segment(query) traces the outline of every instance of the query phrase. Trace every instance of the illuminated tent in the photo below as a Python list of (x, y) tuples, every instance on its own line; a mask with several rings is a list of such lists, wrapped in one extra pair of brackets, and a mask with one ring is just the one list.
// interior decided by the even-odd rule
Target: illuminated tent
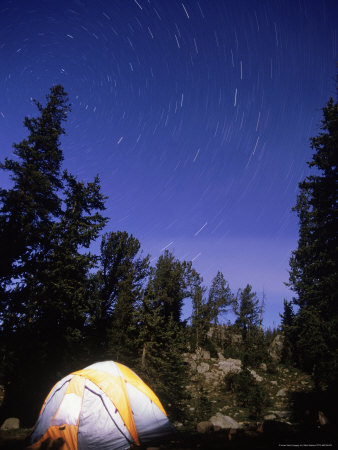
[(66, 376), (55, 385), (47, 397), (43, 405), (37, 422), (31, 436), (31, 449), (46, 448), (47, 439), (51, 441), (48, 445), (57, 440), (65, 443), (59, 448), (63, 450), (79, 450), (88, 449), (99, 450), (124, 449), (129, 448), (131, 444), (139, 445), (145, 442), (173, 433), (174, 429), (168, 419), (165, 411), (158, 398), (150, 388), (132, 371), (124, 365), (110, 361), (106, 361), (95, 364)]

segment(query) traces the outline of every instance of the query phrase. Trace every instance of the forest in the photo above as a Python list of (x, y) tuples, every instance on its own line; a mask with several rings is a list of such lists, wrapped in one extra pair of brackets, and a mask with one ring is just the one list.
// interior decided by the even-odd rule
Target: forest
[[(338, 367), (337, 210), (338, 100), (331, 98), (324, 107), (320, 133), (310, 141), (313, 156), (308, 164), (311, 174), (300, 182), (294, 212), (299, 218), (299, 244), (290, 257), (289, 286), (294, 292), (293, 301), (284, 301), (280, 329), (264, 330), (263, 317), (264, 303), (244, 280), (242, 289), (233, 293), (224, 274), (218, 271), (209, 287), (204, 285), (202, 275), (195, 270), (190, 261), (180, 261), (168, 250), (164, 251), (153, 265), (136, 237), (122, 230), (110, 231), (108, 218), (104, 215), (106, 199), (97, 176), (90, 182), (83, 182), (63, 167), (64, 157), (60, 140), (65, 131), (64, 124), (71, 112), (68, 96), (61, 84), (50, 88), (45, 105), (36, 100), (37, 117), (23, 119), (28, 136), (14, 146), (13, 156), (5, 159), (0, 167), (9, 177), (12, 186), (0, 189), (0, 346), (1, 356), (0, 381), (6, 392), (0, 418), (16, 416), (27, 426), (33, 425), (45, 396), (53, 385), (66, 374), (97, 361), (112, 360), (122, 362), (135, 370), (156, 392), (173, 420), (191, 420), (187, 413), (189, 371), (183, 353), (204, 349), (213, 354), (220, 350), (210, 336), (210, 329), (225, 326), (230, 332), (241, 336), (240, 345), (224, 353), (225, 357), (240, 358), (244, 368), (255, 368), (268, 359), (268, 348), (277, 333), (283, 334), (282, 364), (298, 368), (312, 376), (315, 392), (337, 394)], [(192, 313), (188, 321), (182, 317), (183, 303), (191, 301)], [(232, 387), (243, 391), (250, 381), (244, 379), (233, 382)], [(100, 239), (100, 254), (92, 253), (92, 243)], [(264, 399), (254, 392), (256, 413)], [(236, 314), (233, 324), (226, 320), (228, 310)]]

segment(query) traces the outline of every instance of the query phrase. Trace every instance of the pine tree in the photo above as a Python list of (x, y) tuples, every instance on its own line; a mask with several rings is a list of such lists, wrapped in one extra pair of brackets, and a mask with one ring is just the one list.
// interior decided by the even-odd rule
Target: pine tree
[(209, 292), (208, 303), (211, 315), (211, 321), (216, 325), (218, 324), (220, 315), (225, 314), (229, 306), (233, 304), (234, 299), (228, 283), (225, 279), (223, 274), (219, 270), (217, 274), (212, 281), (211, 287)]
[(250, 332), (250, 330), (256, 329), (259, 324), (259, 301), (257, 297), (255, 292), (252, 291), (252, 286), (248, 284), (243, 290), (239, 289), (237, 296), (235, 309), (237, 316), (236, 322), (237, 327), (241, 330), (244, 337)]
[(101, 193), (98, 177), (91, 183), (84, 184), (67, 172), (62, 173), (63, 152), (60, 147), (60, 138), (65, 132), (62, 126), (70, 110), (67, 95), (61, 85), (51, 88), (45, 107), (35, 101), (40, 116), (33, 118), (25, 118), (24, 124), (29, 132), (28, 138), (13, 146), (15, 159), (5, 159), (0, 168), (10, 173), (12, 188), (0, 190), (0, 243), (3, 254), (0, 267), (1, 304), (0, 310), (1, 337), (4, 344), (4, 377), (8, 384), (7, 397), (11, 407), (21, 406), (31, 416), (31, 410), (39, 404), (46, 388), (67, 370), (74, 368), (75, 362), (85, 358), (83, 338), (88, 312), (87, 290), (89, 270), (95, 265), (95, 257), (85, 250), (96, 237), (107, 221), (98, 212), (104, 209), (104, 198)]
[(239, 329), (242, 335), (243, 359), (244, 366), (250, 365), (257, 366), (257, 364), (263, 360), (264, 356), (263, 342), (264, 338), (263, 332), (258, 328), (260, 320), (259, 321), (260, 313), (259, 300), (255, 292), (252, 291), (252, 286), (248, 284), (243, 290), (239, 289), (235, 305), (235, 313), (238, 315), (234, 325)]
[(281, 320), (281, 330), (283, 334), (284, 341), (283, 344), (282, 357), (282, 361), (284, 364), (288, 363), (289, 365), (292, 361), (292, 356), (294, 352), (294, 317), (295, 317), (292, 306), (292, 301), (288, 301), (284, 298), (284, 309), (283, 314), (280, 314)]
[(211, 315), (210, 309), (208, 304), (204, 296), (206, 289), (202, 284), (202, 279), (200, 275), (193, 269), (189, 278), (190, 294), (192, 301), (192, 309), (191, 324), (192, 338), (191, 340), (192, 348), (198, 348), (205, 344), (206, 338), (206, 334), (210, 325)]
[(49, 254), (50, 248), (50, 235), (53, 221), (60, 217), (60, 200), (56, 192), (62, 187), (61, 176), (61, 166), (63, 155), (59, 147), (60, 143), (60, 136), (65, 133), (61, 123), (66, 119), (70, 108), (66, 94), (61, 86), (54, 86), (47, 98), (48, 102), (45, 109), (39, 102), (35, 102), (38, 109), (41, 114), (38, 118), (25, 118), (24, 125), (30, 132), (29, 137), (18, 144), (14, 144), (14, 151), (15, 159), (6, 158), (4, 163), (0, 163), (0, 168), (10, 173), (10, 178), (13, 183), (13, 187), (9, 189), (1, 189), (0, 194), (1, 209), (0, 214), (0, 243), (2, 251), (2, 257), (0, 261), (0, 284), (7, 308), (3, 309), (3, 313), (8, 312), (7, 297), (9, 291), (14, 291), (13, 284), (14, 279), (16, 289), (21, 288), (20, 283), (35, 262), (36, 256), (42, 252)]
[(101, 247), (100, 268), (93, 278), (95, 288), (92, 294), (92, 309), (91, 318), (93, 338), (96, 342), (95, 350), (103, 357), (125, 361), (135, 350), (134, 340), (137, 333), (137, 326), (135, 312), (142, 302), (145, 285), (145, 281), (149, 271), (149, 257), (143, 257), (140, 251), (140, 243), (134, 236), (122, 231), (106, 233), (102, 238)]
[(182, 405), (186, 398), (187, 371), (182, 354), (186, 350), (185, 323), (181, 321), (181, 313), (183, 301), (189, 294), (189, 281), (191, 273), (191, 263), (177, 261), (170, 252), (166, 251), (159, 257), (155, 267), (151, 268), (149, 279), (141, 307), (138, 312), (139, 336), (138, 346), (141, 350), (140, 360), (140, 371), (156, 391), (174, 418), (179, 418), (184, 411)]
[(297, 294), (293, 303), (300, 308), (295, 317), (295, 326), (298, 338), (296, 348), (299, 363), (302, 367), (314, 372), (315, 380), (319, 387), (336, 384), (338, 377), (338, 310), (337, 306), (338, 290), (338, 253), (337, 186), (338, 138), (338, 102), (331, 98), (323, 110), (323, 118), (321, 126), (321, 132), (318, 136), (311, 139), (311, 147), (314, 151), (312, 159), (308, 164), (312, 171), (299, 185), (300, 190), (295, 208), (299, 221), (299, 234), (298, 247), (292, 254), (290, 261), (290, 272), (289, 285)]
[(171, 317), (175, 322), (180, 323), (183, 304), (183, 300), (189, 295), (188, 289), (188, 279), (191, 268), (191, 263), (185, 261), (181, 262), (172, 255), (167, 249), (158, 259), (155, 269), (152, 271), (149, 282), (151, 287), (151, 292), (154, 297), (153, 301), (160, 307), (161, 313), (167, 322)]

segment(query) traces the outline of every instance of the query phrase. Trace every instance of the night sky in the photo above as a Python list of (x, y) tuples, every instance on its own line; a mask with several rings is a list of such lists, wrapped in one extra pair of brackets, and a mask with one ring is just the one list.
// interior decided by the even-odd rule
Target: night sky
[[(330, 95), (334, 96), (338, 37), (338, 2), (334, 0), (92, 0), (0, 0), (0, 160), (12, 155), (12, 142), (18, 142), (28, 134), (22, 123), (25, 115), (37, 115), (31, 98), (44, 102), (51, 85), (61, 83), (69, 95), (73, 110), (65, 126), (67, 134), (62, 140), (65, 159), (64, 166), (83, 180), (90, 181), (99, 173), (103, 192), (108, 195), (106, 215), (111, 219), (105, 231), (125, 230), (139, 239), (145, 253), (150, 253), (154, 263), (164, 249), (169, 249), (181, 260), (191, 260), (207, 285), (220, 269), (235, 292), (250, 282), (260, 298), (265, 293), (265, 327), (278, 324), (284, 298), (291, 299), (292, 293), (283, 285), (288, 279), (288, 263), (291, 251), (297, 247), (298, 231), (297, 216), (290, 210), (295, 204), (299, 181), (308, 173), (306, 163), (312, 156), (308, 138), (317, 135), (323, 108)], [(8, 186), (7, 174), (1, 172), (0, 186)]]

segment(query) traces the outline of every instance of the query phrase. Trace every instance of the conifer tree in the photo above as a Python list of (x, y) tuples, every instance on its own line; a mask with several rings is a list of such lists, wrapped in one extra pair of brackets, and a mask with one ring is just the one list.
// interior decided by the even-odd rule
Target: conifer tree
[(188, 288), (188, 279), (191, 268), (191, 263), (185, 261), (181, 262), (172, 255), (167, 249), (158, 259), (155, 269), (152, 271), (149, 282), (151, 288), (150, 291), (154, 297), (153, 301), (160, 307), (162, 315), (168, 322), (171, 316), (175, 322), (180, 323), (183, 304), (183, 300), (189, 295)]
[(186, 396), (187, 370), (182, 355), (186, 349), (186, 345), (184, 333), (185, 329), (185, 323), (181, 321), (181, 313), (183, 301), (189, 294), (189, 279), (191, 272), (191, 263), (177, 261), (170, 252), (166, 251), (159, 257), (155, 267), (151, 268), (149, 279), (138, 317), (139, 329), (139, 345), (141, 349), (141, 373), (149, 380), (163, 402), (174, 417), (179, 418), (184, 409), (182, 405)]
[(220, 315), (225, 314), (229, 306), (233, 304), (234, 299), (228, 283), (225, 279), (223, 274), (219, 270), (217, 274), (212, 281), (211, 287), (209, 292), (208, 303), (211, 315), (210, 320), (216, 325), (219, 321)]
[(60, 147), (60, 138), (65, 132), (62, 126), (70, 110), (68, 98), (62, 86), (58, 85), (51, 88), (45, 107), (35, 101), (40, 116), (33, 118), (25, 118), (24, 124), (29, 133), (28, 137), (14, 146), (14, 159), (6, 158), (0, 168), (8, 172), (13, 185), (8, 189), (0, 189), (0, 243), (2, 250), (0, 273), (1, 300), (0, 311), (1, 338), (4, 343), (4, 377), (8, 383), (7, 396), (9, 405), (22, 407), (30, 416), (45, 394), (44, 389), (66, 371), (73, 368), (76, 361), (85, 358), (83, 350), (83, 336), (88, 313), (87, 290), (89, 271), (95, 263), (95, 257), (85, 250), (96, 237), (107, 221), (99, 212), (104, 209), (104, 198), (101, 192), (98, 177), (91, 183), (84, 184), (67, 172), (62, 172), (63, 153)]
[(255, 292), (252, 291), (252, 286), (248, 284), (243, 290), (239, 290), (236, 301), (235, 309), (237, 316), (236, 322), (237, 327), (241, 330), (244, 337), (250, 332), (250, 330), (256, 329), (259, 324), (259, 301), (257, 297)]
[(234, 325), (239, 329), (242, 335), (243, 359), (244, 366), (251, 365), (257, 365), (263, 359), (262, 350), (263, 332), (258, 329), (260, 312), (259, 303), (256, 293), (252, 291), (252, 286), (248, 284), (243, 290), (239, 289), (235, 305), (235, 313), (238, 315)]
[(200, 275), (193, 269), (189, 280), (190, 290), (190, 294), (192, 301), (192, 315), (191, 319), (192, 341), (192, 347), (197, 348), (203, 346), (206, 340), (206, 334), (210, 325), (211, 315), (209, 306), (204, 297), (206, 289), (202, 284), (202, 279)]
[(283, 314), (280, 314), (281, 320), (281, 330), (283, 334), (284, 342), (283, 340), (282, 361), (284, 363), (291, 363), (293, 358), (292, 356), (294, 353), (294, 342), (295, 338), (294, 327), (294, 314), (292, 306), (292, 301), (288, 301), (284, 298), (284, 309)]
[(299, 364), (304, 368), (314, 373), (316, 383), (319, 387), (332, 386), (336, 384), (338, 379), (338, 313), (337, 303), (338, 295), (338, 230), (337, 185), (338, 138), (338, 101), (331, 97), (324, 108), (320, 135), (311, 139), (311, 147), (314, 152), (312, 158), (308, 165), (312, 171), (299, 185), (300, 190), (295, 208), (299, 221), (299, 234), (298, 247), (292, 254), (290, 261), (290, 270), (289, 285), (295, 292), (294, 304), (299, 307), (294, 320), (295, 330), (297, 336), (296, 351)]
[(133, 340), (136, 339), (137, 328), (135, 312), (141, 304), (145, 287), (145, 281), (149, 271), (149, 257), (143, 257), (140, 251), (140, 243), (134, 236), (122, 231), (106, 233), (102, 238), (101, 247), (100, 266), (92, 281), (95, 287), (92, 293), (91, 308), (92, 339), (96, 342), (95, 351), (104, 357), (120, 360), (122, 358), (126, 359), (128, 354), (136, 350)]

